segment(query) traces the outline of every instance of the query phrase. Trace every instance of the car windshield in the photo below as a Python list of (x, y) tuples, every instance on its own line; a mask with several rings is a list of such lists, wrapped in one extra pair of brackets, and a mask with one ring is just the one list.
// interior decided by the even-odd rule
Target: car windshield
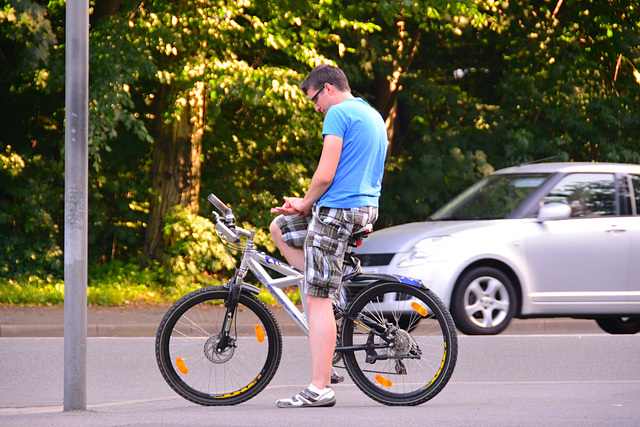
[(429, 220), (469, 220), (498, 219), (507, 217), (522, 201), (545, 181), (549, 174), (539, 173), (531, 174), (504, 174), (490, 175), (479, 181), (449, 202), (431, 216)]

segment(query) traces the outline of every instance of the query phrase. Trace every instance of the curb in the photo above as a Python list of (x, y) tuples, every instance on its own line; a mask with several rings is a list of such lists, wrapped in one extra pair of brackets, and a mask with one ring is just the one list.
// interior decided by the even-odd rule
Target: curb
[[(604, 333), (593, 320), (555, 318), (553, 319), (514, 319), (511, 324), (501, 335), (512, 335), (521, 334), (525, 335), (546, 334), (600, 334)], [(155, 337), (159, 323), (139, 323), (135, 324), (87, 324), (87, 337)], [(0, 338), (19, 337), (64, 337), (64, 325), (60, 324), (32, 324), (26, 325), (20, 324), (18, 325), (0, 325)], [(279, 324), (283, 336), (304, 336), (301, 330), (294, 323), (279, 318)]]
[[(159, 324), (141, 324), (129, 325), (107, 324), (98, 324), (96, 325), (87, 325), (87, 337), (155, 337), (158, 329)], [(64, 325), (35, 325), (0, 325), (0, 338), (35, 337), (64, 337)], [(296, 326), (292, 324), (284, 324), (280, 323), (280, 328), (283, 336), (303, 336), (302, 331)]]
[[(87, 337), (134, 337), (155, 336), (158, 325), (129, 325), (125, 326), (119, 325), (87, 325)], [(64, 337), (64, 325), (39, 325), (0, 325), (0, 337)]]

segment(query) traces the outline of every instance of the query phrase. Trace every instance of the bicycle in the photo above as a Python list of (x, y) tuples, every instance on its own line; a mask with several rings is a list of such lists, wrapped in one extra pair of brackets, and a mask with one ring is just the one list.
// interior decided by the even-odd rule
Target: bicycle
[[(232, 210), (212, 194), (207, 198), (221, 214), (214, 211), (216, 233), (226, 248), (242, 254), (240, 263), (231, 279), (222, 286), (205, 287), (185, 295), (168, 310), (158, 328), (155, 347), (157, 363), (164, 378), (174, 391), (184, 398), (200, 405), (235, 405), (251, 399), (267, 386), (277, 371), (282, 353), (282, 336), (279, 324), (270, 308), (258, 298), (259, 288), (243, 281), (249, 270), (307, 336), (306, 305), (302, 297), (302, 313), (281, 288), (303, 285), (304, 273), (254, 248), (254, 232), (236, 226)], [(418, 405), (431, 399), (443, 389), (452, 375), (457, 359), (457, 336), (452, 317), (438, 297), (418, 280), (393, 275), (363, 274), (353, 250), (373, 227), (369, 227), (355, 233), (350, 239), (345, 261), (346, 272), (341, 292), (334, 297), (334, 310), (338, 324), (338, 333), (333, 363), (336, 369), (346, 369), (355, 384), (370, 398), (387, 405)]]

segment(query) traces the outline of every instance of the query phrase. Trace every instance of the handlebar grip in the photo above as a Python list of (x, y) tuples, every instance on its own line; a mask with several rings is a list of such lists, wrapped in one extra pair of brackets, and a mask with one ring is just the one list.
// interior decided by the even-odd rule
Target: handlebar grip
[(206, 199), (224, 215), (227, 215), (231, 213), (231, 209), (226, 206), (223, 202), (212, 193)]
[(240, 240), (239, 236), (232, 230), (222, 222), (217, 222), (215, 225), (216, 229), (217, 229), (228, 239), (234, 243), (238, 243)]

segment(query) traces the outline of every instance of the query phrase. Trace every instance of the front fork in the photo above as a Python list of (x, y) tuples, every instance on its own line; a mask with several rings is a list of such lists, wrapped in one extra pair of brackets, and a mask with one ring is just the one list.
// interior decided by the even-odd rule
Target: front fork
[(218, 353), (222, 353), (229, 347), (232, 340), (229, 333), (232, 325), (234, 316), (237, 308), (241, 286), (235, 284), (235, 279), (232, 279), (229, 284), (229, 295), (225, 302), (226, 311), (222, 328), (219, 334), (220, 339), (219, 340), (215, 351)]
[[(247, 251), (245, 249), (240, 265), (236, 271), (236, 273), (229, 282), (229, 292), (225, 304), (226, 310), (225, 315), (225, 319), (219, 334), (220, 338), (216, 348), (216, 353), (223, 353), (229, 347), (235, 345), (234, 341), (229, 334), (232, 326), (238, 303), (243, 281), (248, 271), (245, 258)], [(246, 249), (252, 249), (255, 232), (253, 229), (250, 236), (245, 244)]]

